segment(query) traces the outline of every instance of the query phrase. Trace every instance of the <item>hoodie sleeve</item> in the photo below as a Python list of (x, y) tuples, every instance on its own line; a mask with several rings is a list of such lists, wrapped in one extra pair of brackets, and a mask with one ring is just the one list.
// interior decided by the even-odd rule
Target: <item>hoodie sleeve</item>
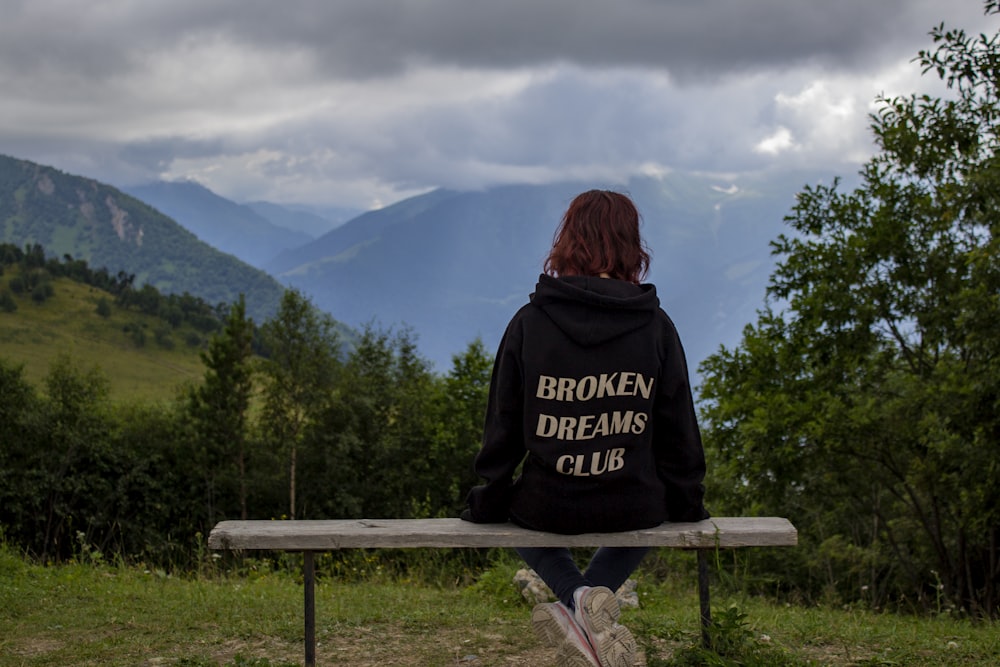
[(486, 483), (471, 489), (467, 497), (468, 509), (462, 517), (478, 523), (500, 523), (508, 520), (513, 474), (526, 455), (523, 431), (523, 382), (519, 334), (513, 321), (501, 341), (492, 372), (482, 445), (474, 464), (475, 471)]
[(659, 391), (655, 401), (653, 417), (657, 474), (665, 483), (667, 491), (667, 508), (669, 520), (676, 522), (698, 521), (710, 517), (703, 504), (704, 490), (703, 481), (706, 468), (704, 452), (694, 406), (685, 356), (676, 330), (667, 317), (664, 356), (662, 361)]

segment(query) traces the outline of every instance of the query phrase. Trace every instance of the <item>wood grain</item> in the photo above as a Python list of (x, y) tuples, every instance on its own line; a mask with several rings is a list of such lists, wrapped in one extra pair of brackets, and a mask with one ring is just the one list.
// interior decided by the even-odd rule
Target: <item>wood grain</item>
[(766, 546), (793, 546), (797, 544), (797, 530), (787, 519), (776, 517), (717, 517), (694, 523), (666, 523), (651, 529), (610, 533), (567, 535), (528, 530), (512, 524), (475, 524), (455, 518), (411, 519), (302, 520), (273, 521), (261, 520), (220, 522), (210, 533), (208, 544), (211, 549), (248, 550), (325, 551), (347, 548), (404, 548), (427, 547), (453, 548), (472, 547), (557, 546), (579, 547), (596, 546), (650, 546), (694, 549)]

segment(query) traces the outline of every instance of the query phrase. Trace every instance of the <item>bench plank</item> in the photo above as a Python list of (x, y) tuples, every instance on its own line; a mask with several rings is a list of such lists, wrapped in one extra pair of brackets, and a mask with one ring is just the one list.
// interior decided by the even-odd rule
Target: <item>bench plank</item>
[(415, 519), (306, 520), (277, 520), (225, 521), (218, 523), (209, 535), (208, 546), (213, 549), (250, 550), (325, 551), (347, 548), (478, 547), (551, 546), (585, 547), (590, 546), (647, 546), (698, 549), (768, 546), (796, 546), (798, 532), (787, 519), (775, 517), (717, 517), (694, 523), (666, 523), (654, 528), (634, 531), (564, 535), (530, 530), (511, 524), (475, 524), (455, 518)]

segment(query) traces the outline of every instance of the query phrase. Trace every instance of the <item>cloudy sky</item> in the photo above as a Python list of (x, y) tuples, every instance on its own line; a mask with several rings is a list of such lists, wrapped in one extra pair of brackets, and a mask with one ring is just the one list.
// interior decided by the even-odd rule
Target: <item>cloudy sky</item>
[(125, 0), (0, 0), (0, 152), (123, 186), (156, 179), (192, 178), (237, 202), (258, 199), (371, 208), (438, 186), (470, 188), (513, 182), (545, 182), (578, 178), (605, 180), (678, 169), (733, 174), (762, 169), (813, 168), (851, 175), (872, 150), (867, 117), (877, 96), (941, 90), (911, 59), (931, 42), (927, 32), (938, 23), (993, 34), (1000, 20), (983, 16), (982, 0)]

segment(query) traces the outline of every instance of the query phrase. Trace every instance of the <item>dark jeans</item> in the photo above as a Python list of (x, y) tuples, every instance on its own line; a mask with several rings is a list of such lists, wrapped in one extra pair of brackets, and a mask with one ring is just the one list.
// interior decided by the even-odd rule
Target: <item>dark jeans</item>
[(573, 592), (581, 586), (604, 586), (615, 592), (624, 583), (640, 563), (651, 547), (602, 547), (596, 550), (585, 571), (581, 572), (574, 561), (568, 548), (558, 547), (526, 547), (515, 549), (521, 557), (539, 576), (549, 587), (562, 603), (571, 609), (574, 609)]

